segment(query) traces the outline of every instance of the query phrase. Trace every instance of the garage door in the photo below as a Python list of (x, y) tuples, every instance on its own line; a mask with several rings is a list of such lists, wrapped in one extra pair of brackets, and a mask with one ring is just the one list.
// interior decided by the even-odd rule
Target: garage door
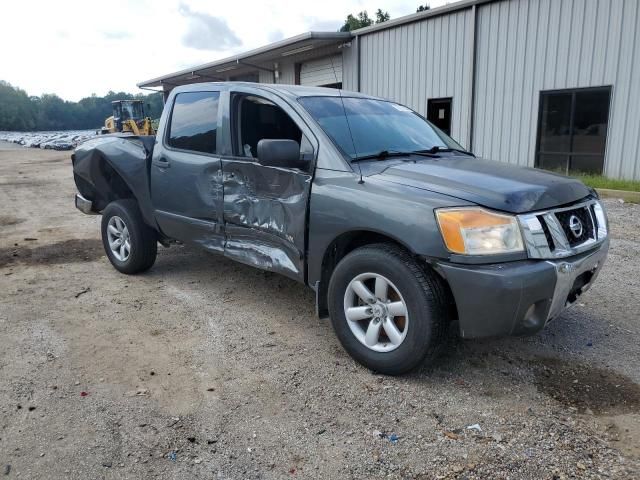
[(342, 83), (342, 55), (335, 55), (337, 56), (328, 57), (303, 63), (300, 70), (300, 84), (307, 86), (333, 86), (337, 83)]

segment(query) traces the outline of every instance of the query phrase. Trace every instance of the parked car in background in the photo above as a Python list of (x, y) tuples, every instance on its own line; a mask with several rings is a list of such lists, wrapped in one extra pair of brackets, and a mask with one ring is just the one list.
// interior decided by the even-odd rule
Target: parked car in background
[(84, 141), (96, 135), (94, 131), (63, 131), (43, 132), (37, 131), (35, 132), (0, 132), (0, 141), (6, 141), (32, 148), (50, 149), (57, 150), (71, 150)]
[(607, 218), (595, 192), (577, 180), (537, 170), (479, 159), (413, 111), (396, 103), (359, 94), (331, 89), (229, 82), (197, 84), (175, 88), (168, 98), (156, 137), (106, 136), (80, 144), (72, 158), (77, 191), (76, 206), (85, 213), (102, 214), (102, 237), (106, 254), (115, 268), (128, 275), (142, 272), (154, 265), (158, 242), (166, 246), (175, 240), (203, 248), (249, 265), (283, 274), (314, 289), (318, 314), (329, 315), (341, 344), (357, 361), (376, 371), (391, 374), (405, 373), (436, 353), (451, 322), (457, 321), (462, 338), (531, 334), (539, 331), (593, 284), (609, 250)]

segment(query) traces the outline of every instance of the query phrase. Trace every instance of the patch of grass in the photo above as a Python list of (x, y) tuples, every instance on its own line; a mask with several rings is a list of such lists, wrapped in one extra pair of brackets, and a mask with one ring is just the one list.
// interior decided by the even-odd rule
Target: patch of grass
[(619, 190), (638, 192), (640, 192), (640, 181), (613, 179), (601, 175), (581, 174), (572, 174), (572, 176), (580, 180), (588, 186), (595, 188), (599, 188)]

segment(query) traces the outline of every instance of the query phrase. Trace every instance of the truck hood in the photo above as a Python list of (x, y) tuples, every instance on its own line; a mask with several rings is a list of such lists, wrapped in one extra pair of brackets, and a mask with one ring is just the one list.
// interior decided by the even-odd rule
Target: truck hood
[(514, 213), (520, 213), (546, 209), (575, 202), (591, 194), (590, 190), (581, 182), (575, 179), (532, 168), (525, 168), (505, 163), (464, 156), (447, 156), (440, 158), (422, 158), (411, 161), (394, 162), (391, 166), (386, 162), (369, 163), (366, 168), (362, 163), (363, 174), (373, 176), (381, 180), (402, 184), (455, 197), (493, 209)]

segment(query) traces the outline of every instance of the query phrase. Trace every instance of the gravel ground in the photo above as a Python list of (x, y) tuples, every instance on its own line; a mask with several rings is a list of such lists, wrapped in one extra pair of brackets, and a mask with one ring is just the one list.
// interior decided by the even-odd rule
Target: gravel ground
[(188, 248), (161, 249), (156, 265), (149, 273), (131, 278), (117, 273), (106, 261), (99, 239), (99, 217), (86, 217), (73, 209), (73, 186), (69, 153), (0, 147), (0, 478), (227, 478), (341, 478), (464, 479), (640, 478), (640, 319), (640, 206), (606, 201), (612, 228), (612, 251), (596, 285), (570, 310), (535, 337), (461, 341), (452, 335), (444, 355), (433, 365), (397, 379), (376, 375), (356, 364), (343, 352), (327, 321), (315, 318), (312, 291), (287, 279)]

